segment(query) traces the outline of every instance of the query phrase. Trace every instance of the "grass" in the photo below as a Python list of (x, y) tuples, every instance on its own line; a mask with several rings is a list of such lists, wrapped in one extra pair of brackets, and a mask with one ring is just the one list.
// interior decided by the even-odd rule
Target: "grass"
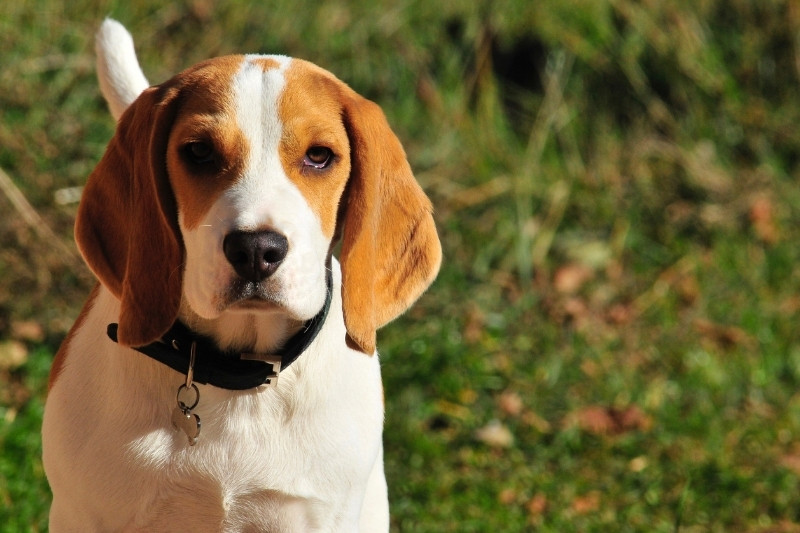
[[(800, 317), (800, 126), (800, 11), (790, 2), (507, 1), (463, 3), (280, 0), (269, 5), (199, 0), (174, 3), (33, 0), (0, 5), (0, 165), (68, 247), (75, 206), (54, 203), (55, 190), (82, 184), (102, 153), (113, 127), (94, 80), (91, 34), (109, 13), (134, 33), (144, 70), (154, 83), (207, 56), (239, 51), (284, 53), (316, 61), (382, 105), (406, 148), (418, 178), (433, 200), (446, 256), (441, 276), (415, 308), (379, 334), (387, 399), (386, 465), (395, 531), (699, 531), (800, 532), (800, 335), (796, 326)], [(0, 531), (44, 531), (49, 496), (41, 465), (39, 432), (48, 364), (93, 281), (71, 257), (44, 240), (0, 198)]]

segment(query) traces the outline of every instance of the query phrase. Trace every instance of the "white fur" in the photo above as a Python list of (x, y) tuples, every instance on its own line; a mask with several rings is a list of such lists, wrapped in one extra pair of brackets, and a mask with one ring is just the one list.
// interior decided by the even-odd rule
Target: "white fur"
[(101, 26), (96, 36), (97, 69), (101, 90), (109, 106), (112, 115), (116, 121), (128, 106), (150, 85), (140, 67), (136, 57), (133, 40), (128, 31), (118, 22), (112, 19), (106, 19)]
[[(190, 448), (184, 433), (174, 431), (169, 422), (182, 376), (163, 365), (106, 338), (106, 324), (119, 320), (119, 301), (102, 286), (82, 323), (68, 342), (65, 362), (49, 395), (43, 425), (44, 465), (54, 496), (50, 516), (51, 533), (105, 531), (239, 531), (284, 532), (389, 531), (389, 515), (381, 442), (383, 406), (378, 358), (347, 348), (341, 297), (341, 271), (333, 259), (333, 296), (329, 315), (319, 335), (302, 356), (280, 376), (277, 387), (234, 392), (200, 384), (200, 401), (195, 411), (203, 423), (198, 443)], [(200, 226), (190, 231), (183, 227), (186, 257), (183, 318), (192, 320), (224, 344), (256, 333), (258, 350), (276, 345), (321, 307), (325, 294), (325, 259), (328, 245), (317, 216), (282, 171), (276, 154), (281, 128), (276, 109), (277, 97), (284, 88), (281, 70), (250, 70), (245, 62), (233, 86), (240, 124), (253, 149), (242, 180), (219, 198)], [(268, 313), (233, 311), (220, 304), (220, 293), (234, 274), (221, 253), (221, 238), (232, 229), (262, 229), (268, 227), (280, 232), (290, 241), (290, 252), (270, 282), (277, 306)], [(116, 118), (146, 86), (126, 30), (108, 19), (100, 31), (101, 83)]]
[(334, 263), (335, 283), (331, 314), (310, 349), (281, 375), (276, 388), (235, 392), (199, 385), (201, 400), (196, 410), (203, 424), (198, 444), (189, 448), (184, 434), (173, 430), (169, 422), (176, 391), (183, 378), (163, 365), (110, 341), (104, 334), (107, 323), (119, 314), (119, 302), (104, 288), (70, 345), (69, 359), (48, 399), (43, 428), (44, 464), (54, 495), (50, 519), (50, 531), (253, 531), (308, 532), (359, 531), (388, 531), (388, 507), (381, 452), (382, 402), (378, 359), (345, 347), (338, 263)]

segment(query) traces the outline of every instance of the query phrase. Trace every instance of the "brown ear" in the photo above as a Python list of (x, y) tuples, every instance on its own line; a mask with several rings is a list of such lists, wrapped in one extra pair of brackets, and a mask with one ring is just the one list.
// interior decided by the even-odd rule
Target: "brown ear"
[(180, 302), (182, 278), (181, 265), (183, 261), (174, 202), (166, 174), (166, 150), (168, 134), (174, 115), (175, 92), (167, 88), (154, 87), (143, 92), (121, 117), (116, 132), (100, 162), (90, 176), (84, 189), (76, 220), (75, 235), (78, 246), (86, 262), (99, 279), (121, 302), (118, 335), (119, 343), (128, 346), (140, 346), (151, 342), (163, 335), (176, 318)]
[(344, 120), (350, 138), (352, 166), (344, 208), (341, 260), (343, 281), (343, 306), (349, 346), (366, 353), (373, 354), (376, 344), (376, 330), (407, 310), (436, 277), (441, 261), (441, 248), (432, 215), (431, 203), (414, 178), (400, 142), (391, 130), (383, 113), (377, 105), (352, 92), (346, 104)]

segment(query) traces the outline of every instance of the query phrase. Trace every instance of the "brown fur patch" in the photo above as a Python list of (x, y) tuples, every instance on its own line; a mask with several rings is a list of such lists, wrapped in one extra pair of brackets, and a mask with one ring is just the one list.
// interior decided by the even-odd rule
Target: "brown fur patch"
[[(170, 181), (187, 230), (196, 228), (218, 197), (240, 177), (250, 146), (238, 126), (231, 81), (242, 65), (243, 56), (227, 56), (205, 62), (180, 75), (181, 97), (180, 108), (171, 131), (167, 153), (167, 165)], [(207, 165), (194, 165), (187, 158), (185, 153), (186, 145), (192, 142), (202, 142), (214, 147), (214, 161)]]
[[(289, 178), (299, 189), (314, 212), (318, 214), (324, 235), (329, 238), (334, 237), (339, 201), (350, 173), (350, 144), (341, 116), (342, 109), (341, 94), (342, 83), (325, 71), (307, 62), (294, 59), (285, 74), (286, 85), (279, 102), (279, 116), (283, 126), (283, 133), (279, 150), (282, 164)], [(327, 168), (318, 170), (302, 164), (306, 153), (311, 147), (326, 147), (333, 151), (334, 159)]]
[(281, 64), (276, 60), (268, 57), (258, 58), (252, 60), (252, 63), (261, 66), (264, 71), (273, 69), (280, 68)]
[[(319, 215), (324, 234), (329, 237), (342, 235), (343, 305), (349, 345), (370, 355), (375, 350), (376, 330), (406, 310), (433, 281), (441, 261), (441, 249), (432, 215), (432, 205), (415, 180), (400, 142), (391, 130), (380, 108), (357, 94), (331, 74), (307, 62), (294, 59), (286, 73), (286, 87), (279, 103), (279, 115), (284, 128), (280, 149), (282, 163), (289, 177), (298, 187), (314, 211)], [(318, 170), (303, 165), (303, 159), (308, 149), (317, 146), (328, 147), (336, 157), (328, 169)]]
[(182, 250), (178, 233), (173, 196), (167, 180), (163, 153), (174, 114), (177, 92), (168, 84), (145, 90), (121, 117), (117, 130), (103, 157), (87, 181), (76, 218), (75, 234), (77, 243), (87, 263), (103, 284), (121, 301), (119, 339), (121, 344), (132, 346), (146, 344), (161, 336), (175, 319), (180, 301)]

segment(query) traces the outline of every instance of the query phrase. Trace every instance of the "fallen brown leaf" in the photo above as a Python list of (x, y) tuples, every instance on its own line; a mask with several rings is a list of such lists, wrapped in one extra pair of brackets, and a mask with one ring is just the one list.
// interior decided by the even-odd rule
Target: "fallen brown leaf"
[(513, 417), (517, 417), (521, 414), (524, 407), (522, 399), (517, 393), (510, 391), (506, 391), (501, 394), (498, 399), (498, 406), (503, 413)]
[(783, 467), (788, 469), (792, 471), (796, 474), (800, 475), (800, 453), (794, 452), (796, 453), (790, 453), (785, 455), (780, 458), (780, 463)]
[(704, 338), (712, 342), (722, 349), (729, 350), (737, 347), (751, 345), (754, 340), (744, 330), (735, 326), (729, 326), (718, 324), (706, 319), (697, 319), (694, 323), (695, 330)]
[(517, 493), (512, 489), (507, 488), (501, 491), (498, 496), (498, 501), (503, 505), (510, 505), (514, 503), (517, 499)]
[(755, 198), (750, 206), (749, 217), (756, 236), (763, 242), (767, 244), (775, 244), (779, 239), (779, 232), (774, 220), (774, 207), (772, 201), (766, 196), (760, 196)]
[(611, 408), (603, 406), (587, 406), (567, 416), (567, 425), (577, 425), (581, 430), (598, 435), (617, 435), (632, 431), (648, 431), (652, 426), (652, 419), (637, 406), (633, 405), (623, 409)]
[(600, 505), (600, 493), (596, 491), (592, 491), (582, 496), (577, 497), (572, 503), (571, 508), (578, 514), (586, 514), (598, 510)]
[(577, 293), (583, 286), (583, 285), (593, 277), (593, 271), (588, 266), (573, 263), (565, 265), (556, 270), (553, 280), (553, 286), (557, 292), (570, 295)]
[(800, 533), (800, 524), (792, 522), (785, 520), (783, 520), (776, 523), (766, 527), (762, 529), (755, 530), (756, 533)]
[(0, 369), (5, 369), (12, 370), (21, 366), (27, 362), (28, 356), (28, 350), (23, 343), (15, 340), (8, 340), (6, 341), (0, 342)]
[(526, 505), (528, 511), (531, 516), (538, 516), (542, 514), (546, 511), (548, 503), (547, 497), (541, 493), (536, 493)]
[(630, 305), (618, 304), (614, 304), (607, 310), (607, 318), (610, 323), (616, 325), (625, 325), (631, 322), (635, 315), (634, 311)]
[(11, 335), (14, 339), (31, 342), (40, 342), (44, 340), (45, 335), (43, 326), (38, 322), (31, 320), (26, 321), (13, 321), (11, 324)]
[(607, 408), (598, 406), (591, 406), (582, 409), (573, 414), (575, 420), (579, 428), (590, 433), (597, 434), (611, 434), (615, 426), (615, 422), (610, 412)]
[(485, 315), (481, 309), (476, 305), (472, 305), (467, 308), (465, 324), (463, 330), (463, 338), (469, 343), (473, 344), (479, 341), (485, 328)]

